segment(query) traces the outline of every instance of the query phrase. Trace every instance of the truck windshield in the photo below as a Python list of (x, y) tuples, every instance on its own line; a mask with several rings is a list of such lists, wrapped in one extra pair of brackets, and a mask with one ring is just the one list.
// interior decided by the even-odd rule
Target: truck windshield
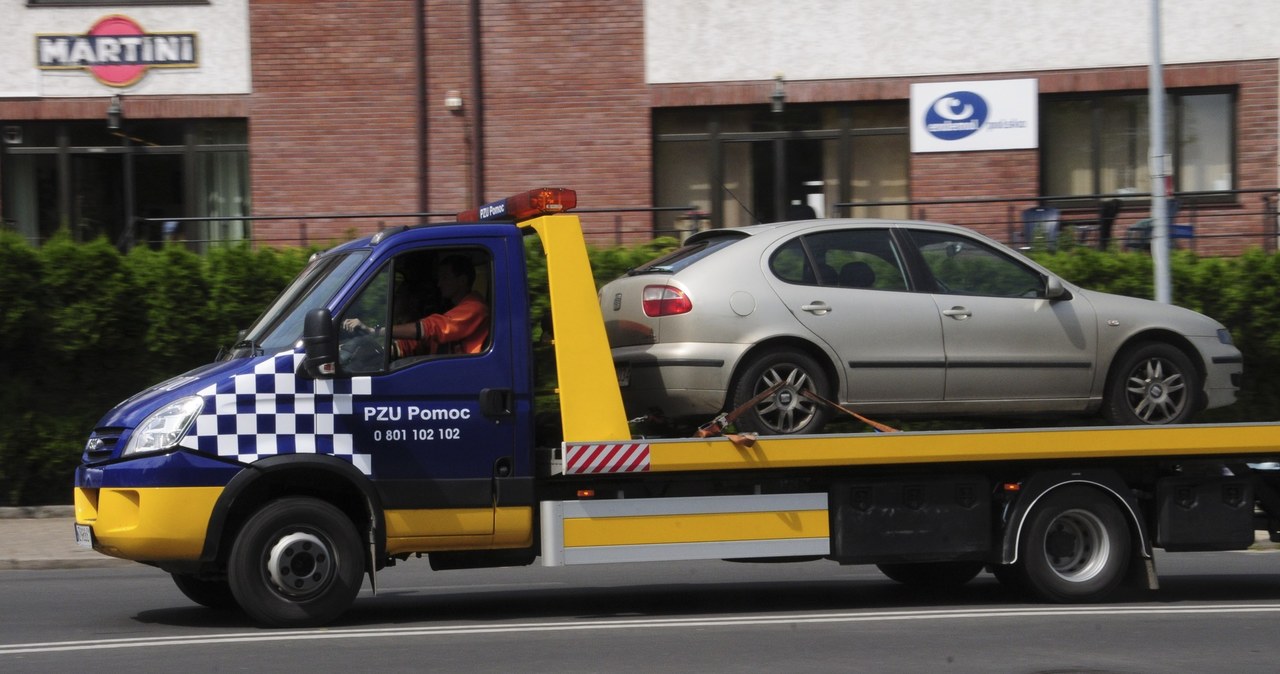
[(292, 347), (301, 337), (306, 313), (313, 309), (324, 306), (347, 281), (369, 255), (369, 251), (356, 251), (347, 254), (323, 256), (312, 261), (275, 300), (244, 334), (228, 353), (227, 358), (238, 358), (267, 353), (277, 353)]

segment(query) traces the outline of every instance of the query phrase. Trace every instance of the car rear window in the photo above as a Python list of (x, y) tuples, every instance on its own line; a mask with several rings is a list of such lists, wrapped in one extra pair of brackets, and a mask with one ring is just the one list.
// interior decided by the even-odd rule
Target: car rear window
[(627, 275), (636, 275), (658, 273), (675, 273), (745, 237), (739, 234), (702, 238), (687, 244), (671, 252), (639, 266), (629, 271)]

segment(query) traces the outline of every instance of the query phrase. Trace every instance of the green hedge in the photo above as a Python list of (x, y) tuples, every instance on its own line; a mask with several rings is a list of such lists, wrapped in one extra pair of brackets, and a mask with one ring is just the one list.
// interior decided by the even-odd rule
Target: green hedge
[[(0, 505), (29, 505), (70, 502), (70, 478), (92, 425), (114, 404), (152, 384), (209, 361), (258, 315), (304, 264), (312, 250), (229, 247), (198, 256), (178, 246), (155, 250), (140, 247), (123, 256), (104, 240), (81, 244), (59, 237), (36, 250), (15, 234), (0, 231), (0, 450)], [(1239, 404), (1206, 414), (1205, 421), (1272, 420), (1280, 402), (1280, 385), (1264, 374), (1280, 368), (1280, 256), (1253, 250), (1235, 259), (1199, 258), (1188, 252), (1175, 252), (1171, 260), (1174, 302), (1215, 317), (1229, 327), (1246, 359), (1244, 387)], [(1142, 254), (1100, 252), (1077, 248), (1056, 254), (1036, 255), (1039, 261), (1075, 283), (1098, 290), (1151, 298), (1151, 260)], [(590, 254), (599, 284), (677, 245), (673, 239), (663, 239), (636, 246), (591, 249)], [(546, 313), (546, 272), (540, 255), (531, 247), (529, 271), (534, 320)], [(553, 367), (539, 366), (540, 391), (554, 390)], [(547, 349), (539, 348), (539, 360), (550, 356)]]
[(36, 250), (14, 233), (0, 232), (0, 396), (0, 505), (28, 505), (70, 502), (70, 478), (92, 426), (113, 405), (152, 384), (212, 360), (221, 346), (228, 345), (304, 265), (310, 250), (253, 249), (247, 246), (220, 249), (202, 258), (176, 245), (158, 251), (139, 247), (124, 256), (103, 239), (81, 244), (59, 236)]

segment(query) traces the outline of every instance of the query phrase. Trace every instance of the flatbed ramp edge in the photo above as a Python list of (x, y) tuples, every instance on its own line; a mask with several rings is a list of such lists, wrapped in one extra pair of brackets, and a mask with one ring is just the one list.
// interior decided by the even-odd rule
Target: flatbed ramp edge
[(804, 467), (1077, 459), (1261, 455), (1280, 452), (1280, 422), (1188, 425), (1173, 427), (1093, 427), (882, 433), (798, 436), (761, 436), (750, 446), (740, 446), (724, 437), (693, 439), (643, 439), (624, 441), (564, 442), (550, 464), (552, 475), (769, 469)]

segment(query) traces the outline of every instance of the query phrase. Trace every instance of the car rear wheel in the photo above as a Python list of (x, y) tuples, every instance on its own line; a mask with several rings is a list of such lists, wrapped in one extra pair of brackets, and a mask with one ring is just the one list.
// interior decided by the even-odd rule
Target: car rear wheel
[(1114, 424), (1127, 425), (1149, 424), (1154, 425), (1185, 423), (1199, 408), (1199, 393), (1203, 385), (1197, 372), (1187, 355), (1174, 346), (1159, 342), (1148, 342), (1127, 350), (1118, 358), (1113, 377), (1108, 386), (1104, 408), (1107, 419)]
[(819, 396), (829, 396), (828, 378), (820, 364), (812, 357), (796, 349), (784, 348), (766, 352), (749, 361), (738, 377), (730, 403), (730, 409), (736, 409), (776, 385), (781, 384), (780, 388), (744, 412), (735, 422), (738, 431), (772, 435), (817, 433), (830, 417), (826, 407), (802, 395), (802, 391), (809, 391)]

